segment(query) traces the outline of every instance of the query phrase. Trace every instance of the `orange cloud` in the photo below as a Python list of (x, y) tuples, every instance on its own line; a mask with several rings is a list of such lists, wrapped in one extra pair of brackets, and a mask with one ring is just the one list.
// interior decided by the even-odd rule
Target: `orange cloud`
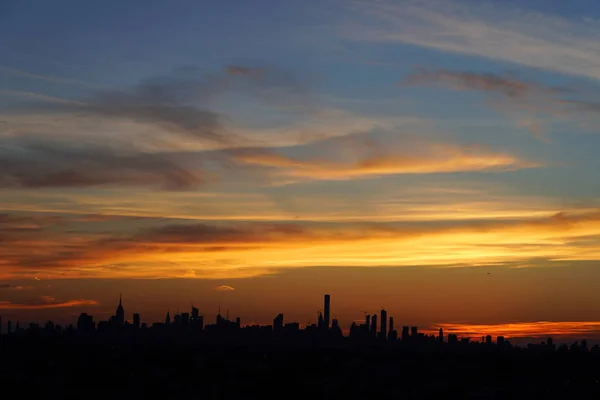
[(231, 286), (227, 285), (219, 285), (221, 286), (217, 286), (215, 289), (219, 291), (233, 291), (236, 289)]
[(14, 285), (8, 284), (0, 284), (0, 290), (4, 289), (5, 290), (29, 290), (34, 288), (31, 286)]
[(588, 210), (579, 212), (560, 213), (547, 217), (463, 221), (459, 220), (438, 221), (321, 223), (317, 222), (267, 222), (233, 221), (213, 223), (150, 220), (135, 228), (125, 225), (99, 233), (97, 228), (90, 232), (72, 231), (67, 223), (64, 230), (13, 231), (1, 233), (7, 246), (0, 247), (0, 266), (4, 280), (44, 275), (54, 278), (129, 277), (182, 277), (219, 279), (262, 275), (282, 268), (320, 266), (458, 266), (505, 265), (520, 267), (600, 259), (600, 211)]
[(537, 321), (535, 322), (519, 322), (499, 324), (463, 324), (443, 323), (438, 325), (437, 328), (443, 328), (446, 334), (453, 333), (463, 337), (482, 338), (480, 337), (490, 335), (494, 337), (499, 336), (503, 336), (507, 338), (536, 338), (545, 339), (549, 337), (587, 337), (600, 336), (600, 321), (583, 321), (563, 322)]
[(350, 161), (333, 161), (316, 159), (308, 160), (295, 159), (264, 150), (246, 151), (234, 153), (235, 159), (241, 162), (258, 166), (275, 168), (279, 170), (274, 174), (283, 178), (321, 180), (341, 180), (401, 174), (418, 174), (487, 171), (504, 171), (540, 167), (542, 164), (523, 160), (516, 156), (491, 150), (482, 146), (458, 146), (449, 144), (429, 143), (424, 143), (418, 148), (394, 152), (390, 150), (376, 150), (377, 154)]
[(0, 309), (9, 309), (30, 310), (49, 309), (69, 307), (79, 306), (96, 305), (99, 303), (94, 300), (86, 300), (82, 299), (78, 300), (70, 300), (62, 302), (56, 302), (54, 298), (46, 297), (42, 299), (42, 303), (15, 303), (7, 301), (0, 301)]

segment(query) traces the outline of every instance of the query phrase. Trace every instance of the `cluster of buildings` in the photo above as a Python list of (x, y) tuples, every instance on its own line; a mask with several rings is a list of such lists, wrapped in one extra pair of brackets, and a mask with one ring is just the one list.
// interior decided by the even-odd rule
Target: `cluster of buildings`
[[(284, 323), (284, 314), (278, 314), (274, 319), (272, 325), (249, 325), (242, 327), (239, 316), (232, 320), (218, 312), (214, 324), (206, 324), (198, 308), (191, 306), (191, 312), (176, 313), (172, 318), (168, 310), (164, 321), (151, 324), (141, 323), (140, 313), (134, 313), (131, 322), (127, 322), (121, 296), (114, 315), (106, 321), (94, 321), (93, 316), (86, 313), (80, 314), (76, 326), (70, 325), (64, 328), (49, 321), (43, 326), (32, 323), (26, 328), (21, 327), (18, 320), (14, 329), (11, 321), (7, 321), (7, 334), (29, 332), (41, 332), (57, 334), (65, 332), (75, 332), (83, 334), (99, 333), (104, 334), (147, 331), (158, 332), (172, 332), (211, 333), (219, 335), (230, 333), (242, 333), (280, 337), (298, 336), (340, 338), (344, 336), (338, 320), (331, 317), (331, 295), (324, 294), (323, 310), (319, 311), (317, 323), (306, 325), (303, 330), (298, 322)], [(353, 322), (349, 329), (348, 337), (353, 338), (393, 342), (399, 340), (412, 343), (423, 342), (444, 342), (444, 332), (440, 328), (437, 336), (421, 334), (416, 326), (403, 326), (400, 336), (396, 330), (393, 316), (388, 316), (386, 310), (382, 309), (379, 314), (366, 314), (364, 323), (358, 324)], [(457, 335), (451, 334), (447, 338), (448, 344), (459, 343)], [(497, 336), (496, 344), (503, 345), (508, 342), (501, 336)], [(492, 336), (482, 337), (481, 343), (491, 344)], [(460, 342), (469, 344), (469, 338), (462, 338)], [(0, 335), (2, 332), (2, 320), (0, 316)]]

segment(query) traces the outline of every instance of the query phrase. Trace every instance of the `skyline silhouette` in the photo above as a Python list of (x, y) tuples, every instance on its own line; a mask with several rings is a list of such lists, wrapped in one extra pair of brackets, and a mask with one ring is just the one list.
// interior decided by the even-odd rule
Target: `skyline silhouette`
[[(478, 343), (489, 345), (493, 343), (499, 346), (511, 346), (510, 340), (516, 339), (516, 345), (528, 347), (548, 344), (555, 351), (554, 343), (600, 353), (600, 341), (596, 342), (595, 337), (587, 338), (582, 334), (581, 339), (552, 338), (554, 331), (540, 332), (535, 336), (527, 337), (518, 331), (520, 324), (511, 324), (511, 329), (506, 334), (496, 329), (495, 336), (484, 330), (480, 332), (458, 332), (452, 329), (444, 331), (448, 324), (421, 330), (415, 325), (396, 325), (397, 321), (384, 307), (377, 313), (362, 312), (364, 316), (363, 320), (353, 320), (349, 325), (343, 325), (336, 317), (330, 318), (332, 314), (330, 293), (323, 295), (322, 307), (318, 308), (315, 322), (304, 323), (285, 320), (285, 313), (277, 313), (270, 324), (246, 323), (239, 317), (230, 318), (230, 311), (227, 307), (223, 314), (220, 306), (213, 318), (207, 317), (191, 300), (189, 312), (177, 309), (174, 314), (168, 308), (164, 320), (150, 322), (143, 319), (139, 312), (126, 314), (121, 293), (116, 310), (107, 320), (94, 319), (94, 315), (88, 312), (82, 312), (78, 317), (76, 323), (61, 325), (49, 320), (42, 323), (27, 321), (4, 319), (0, 314), (0, 334), (10, 335), (22, 334), (61, 335), (74, 333), (92, 335), (168, 334), (173, 335), (186, 333), (205, 334), (224, 333), (231, 334), (235, 332), (242, 337), (253, 334), (261, 333), (266, 336), (296, 338), (300, 333), (306, 337), (338, 339), (371, 340), (386, 343), (404, 342), (413, 345), (419, 343), (434, 342), (449, 344), (461, 344)], [(544, 321), (545, 327), (552, 327), (552, 323)]]

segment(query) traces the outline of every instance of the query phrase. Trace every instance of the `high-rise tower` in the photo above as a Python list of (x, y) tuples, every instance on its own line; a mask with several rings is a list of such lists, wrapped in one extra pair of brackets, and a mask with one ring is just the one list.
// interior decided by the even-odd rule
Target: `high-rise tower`
[(120, 294), (119, 304), (116, 310), (115, 319), (115, 321), (118, 327), (123, 327), (125, 323), (125, 316), (124, 309), (122, 305), (122, 297)]
[(330, 295), (325, 293), (324, 298), (324, 328), (329, 331), (330, 323)]
[(375, 313), (371, 318), (371, 326), (370, 333), (372, 336), (376, 336), (377, 334), (377, 316)]
[(380, 334), (382, 338), (385, 338), (387, 333), (387, 311), (383, 308), (380, 313)]

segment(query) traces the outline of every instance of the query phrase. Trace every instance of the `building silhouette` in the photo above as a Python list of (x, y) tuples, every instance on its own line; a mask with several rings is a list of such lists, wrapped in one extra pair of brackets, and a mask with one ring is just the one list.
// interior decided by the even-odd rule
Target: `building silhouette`
[(141, 327), (141, 323), (140, 314), (138, 313), (134, 313), (133, 316), (133, 328), (136, 329), (140, 329)]
[(408, 341), (410, 338), (409, 331), (409, 327), (407, 326), (403, 326), (402, 331), (402, 340), (404, 341)]
[(122, 303), (122, 297), (120, 294), (119, 299), (119, 303), (114, 316), (113, 319), (113, 323), (115, 327), (120, 328), (124, 327), (125, 323), (125, 314), (124, 309)]
[(330, 295), (325, 293), (324, 298), (324, 329), (329, 330), (330, 326)]
[(384, 308), (380, 312), (380, 337), (382, 338), (386, 338), (387, 334), (387, 312)]
[(371, 318), (371, 327), (370, 332), (371, 336), (376, 337), (377, 333), (377, 316), (375, 313)]

